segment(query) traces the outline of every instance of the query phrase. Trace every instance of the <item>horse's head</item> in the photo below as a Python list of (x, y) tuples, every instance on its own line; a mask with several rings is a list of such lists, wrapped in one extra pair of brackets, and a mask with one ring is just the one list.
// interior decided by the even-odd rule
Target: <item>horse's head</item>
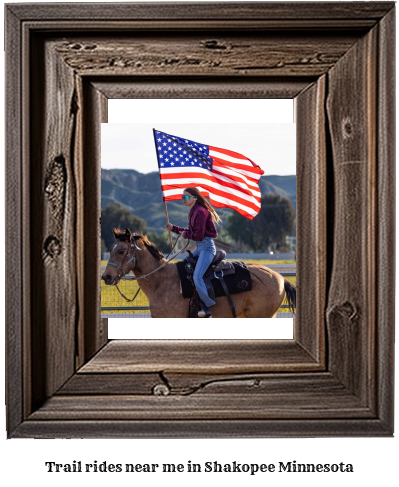
[(107, 285), (116, 285), (122, 277), (135, 268), (136, 263), (137, 251), (141, 250), (138, 246), (135, 240), (135, 234), (132, 234), (127, 227), (123, 233), (120, 229), (113, 229), (115, 241), (110, 250), (110, 258), (107, 264), (107, 266), (102, 276), (102, 278)]

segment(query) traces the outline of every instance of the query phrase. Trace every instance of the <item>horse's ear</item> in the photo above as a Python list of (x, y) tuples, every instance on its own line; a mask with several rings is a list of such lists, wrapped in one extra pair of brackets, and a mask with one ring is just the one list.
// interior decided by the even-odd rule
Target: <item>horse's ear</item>
[(130, 231), (127, 227), (125, 231), (126, 235), (126, 238), (129, 243), (131, 240), (131, 236), (132, 236)]
[(114, 239), (117, 240), (117, 237), (116, 230), (114, 227), (113, 230)]

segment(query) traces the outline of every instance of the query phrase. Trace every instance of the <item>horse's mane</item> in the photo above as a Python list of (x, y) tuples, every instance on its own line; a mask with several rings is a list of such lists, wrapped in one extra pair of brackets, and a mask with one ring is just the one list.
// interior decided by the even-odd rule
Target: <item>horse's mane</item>
[(135, 233), (133, 236), (136, 239), (141, 239), (153, 257), (154, 257), (158, 260), (162, 260), (164, 257), (163, 253), (159, 250), (155, 244), (149, 241), (147, 237), (144, 235)]
[[(153, 257), (161, 261), (164, 257), (163, 253), (158, 249), (154, 243), (150, 242), (146, 236), (138, 233), (132, 233), (131, 235), (136, 241), (142, 241), (149, 251)], [(117, 240), (124, 241), (128, 241), (128, 237), (126, 233), (126, 230), (122, 230), (119, 228), (114, 230), (114, 235)]]

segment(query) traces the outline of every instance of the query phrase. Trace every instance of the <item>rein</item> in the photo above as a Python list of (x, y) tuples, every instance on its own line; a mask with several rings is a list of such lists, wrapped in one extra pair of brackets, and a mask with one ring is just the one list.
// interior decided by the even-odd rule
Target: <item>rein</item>
[(117, 284), (116, 286), (118, 291), (123, 298), (128, 302), (133, 302), (137, 296), (141, 289), (140, 286), (138, 289), (136, 293), (132, 299), (128, 299), (120, 290)]
[[(128, 278), (132, 280), (137, 280), (141, 279), (146, 278), (152, 274), (163, 268), (170, 262), (174, 259), (187, 248), (191, 240), (187, 240), (187, 242), (185, 246), (176, 254), (162, 265), (155, 269), (149, 273), (138, 277), (135, 276), (133, 277)], [(167, 257), (169, 257), (176, 245), (179, 238), (180, 238), (180, 234), (177, 238), (175, 243), (173, 247)]]
[[(185, 246), (176, 254), (162, 265), (145, 275), (138, 277), (135, 276), (127, 278), (130, 280), (136, 280), (146, 278), (157, 271), (163, 268), (176, 257), (186, 249), (190, 242), (190, 240), (188, 240)], [(126, 263), (122, 263), (117, 270), (121, 269), (125, 277), (126, 275), (123, 269), (126, 265), (132, 261), (136, 262), (136, 259), (134, 255), (136, 250), (142, 250), (134, 243), (131, 244), (130, 248), (134, 248), (133, 255)], [(116, 287), (121, 296), (128, 302), (133, 302), (141, 290), (140, 286), (136, 293), (132, 299), (128, 299), (120, 290), (116, 283)], [(181, 235), (179, 234), (177, 238), (173, 247), (167, 256), (166, 259), (170, 256), (176, 246), (177, 242)], [(109, 261), (107, 262), (110, 264), (118, 267), (118, 265)], [(126, 258), (130, 257), (128, 252), (128, 254)]]

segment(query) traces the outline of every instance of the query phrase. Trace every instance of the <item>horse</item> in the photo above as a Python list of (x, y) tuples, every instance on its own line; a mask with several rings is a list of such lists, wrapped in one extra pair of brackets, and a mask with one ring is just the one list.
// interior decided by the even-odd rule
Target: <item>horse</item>
[[(113, 229), (115, 241), (110, 250), (110, 258), (102, 277), (106, 285), (117, 285), (122, 276), (132, 271), (141, 289), (149, 300), (150, 313), (152, 318), (188, 318), (189, 299), (183, 298), (180, 289), (180, 280), (176, 264), (165, 259), (155, 244), (151, 243), (145, 235), (133, 233), (127, 230)], [(290, 308), (294, 311), (296, 304), (296, 288), (276, 272), (262, 265), (247, 263), (247, 267), (251, 274), (257, 278), (252, 278), (252, 290), (231, 295), (238, 318), (274, 318), (286, 295)], [(231, 310), (226, 296), (216, 297), (216, 303), (211, 309), (213, 318), (224, 318), (231, 317)]]

